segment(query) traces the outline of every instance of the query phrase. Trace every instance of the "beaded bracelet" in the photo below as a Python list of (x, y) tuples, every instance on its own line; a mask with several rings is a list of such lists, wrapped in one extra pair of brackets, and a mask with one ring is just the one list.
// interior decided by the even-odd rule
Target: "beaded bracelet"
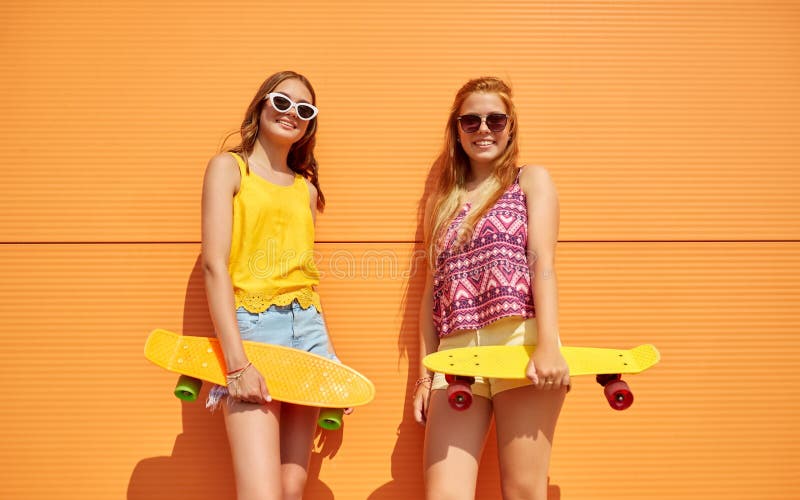
[(248, 362), (246, 366), (240, 369), (229, 372), (226, 375), (228, 382), (237, 381), (245, 372), (248, 368), (252, 366), (252, 362)]
[(426, 376), (418, 379), (415, 384), (415, 392), (419, 385), (420, 385), (427, 382), (429, 386), (432, 381), (432, 377), (428, 376)]

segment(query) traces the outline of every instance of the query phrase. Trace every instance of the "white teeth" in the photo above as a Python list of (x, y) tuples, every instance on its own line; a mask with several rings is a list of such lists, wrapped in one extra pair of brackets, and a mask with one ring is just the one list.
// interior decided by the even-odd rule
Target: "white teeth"
[(494, 144), (494, 141), (476, 141), (475, 144), (482, 147), (487, 146)]

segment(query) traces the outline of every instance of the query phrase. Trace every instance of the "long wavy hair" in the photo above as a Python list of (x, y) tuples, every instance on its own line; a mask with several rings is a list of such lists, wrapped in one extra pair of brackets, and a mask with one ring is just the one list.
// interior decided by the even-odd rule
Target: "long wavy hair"
[(484, 188), (486, 194), (480, 203), (476, 204), (462, 222), (458, 230), (456, 244), (462, 244), (470, 239), (476, 224), (497, 201), (515, 180), (518, 172), (517, 162), (519, 153), (518, 140), (517, 114), (512, 98), (512, 88), (502, 80), (495, 77), (480, 77), (469, 81), (459, 89), (452, 105), (446, 127), (443, 149), (432, 166), (439, 175), (438, 182), (433, 195), (433, 204), (426, 225), (428, 229), (425, 235), (425, 246), (432, 265), (440, 250), (441, 241), (450, 223), (460, 209), (460, 201), (465, 193), (465, 186), (470, 167), (470, 160), (458, 140), (458, 114), (465, 100), (473, 93), (496, 94), (505, 104), (509, 118), (509, 142), (504, 152), (496, 159), (492, 174), (486, 181)]
[[(242, 142), (226, 151), (239, 154), (245, 160), (248, 175), (250, 170), (247, 158), (253, 150), (258, 137), (260, 115), (265, 104), (266, 96), (270, 93), (282, 82), (289, 79), (297, 79), (308, 89), (312, 97), (312, 104), (316, 104), (316, 94), (310, 82), (305, 76), (293, 71), (281, 71), (270, 76), (262, 83), (248, 107), (239, 131), (230, 133), (223, 141), (223, 145), (229, 137), (238, 133)], [(290, 147), (287, 159), (287, 165), (293, 171), (301, 175), (314, 185), (318, 192), (317, 207), (319, 211), (324, 210), (325, 198), (319, 184), (318, 165), (314, 155), (318, 117), (314, 117), (309, 123), (303, 136)]]

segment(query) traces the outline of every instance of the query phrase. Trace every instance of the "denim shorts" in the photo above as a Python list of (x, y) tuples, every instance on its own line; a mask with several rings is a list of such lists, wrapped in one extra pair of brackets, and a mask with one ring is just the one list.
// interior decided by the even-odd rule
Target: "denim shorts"
[(336, 358), (329, 351), (329, 342), (328, 335), (322, 315), (313, 305), (304, 310), (296, 300), (290, 304), (283, 306), (273, 305), (263, 312), (255, 313), (249, 311), (242, 307), (237, 308), (236, 316), (240, 334), (242, 340), (252, 341), (284, 346), (324, 356), (330, 359)]

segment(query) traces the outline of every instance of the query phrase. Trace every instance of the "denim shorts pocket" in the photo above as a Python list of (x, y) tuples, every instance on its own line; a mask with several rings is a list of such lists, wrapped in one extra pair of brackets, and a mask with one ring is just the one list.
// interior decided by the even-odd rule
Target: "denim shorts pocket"
[(258, 325), (260, 315), (257, 313), (253, 313), (243, 308), (239, 308), (236, 312), (236, 317), (241, 338), (245, 340), (254, 333)]
[(327, 343), (327, 330), (323, 314), (312, 306), (307, 311), (311, 313), (308, 319), (310, 320), (308, 337), (312, 339), (315, 335), (319, 335), (325, 338), (326, 345)]
[(315, 322), (319, 325), (324, 327), (325, 325), (324, 319), (322, 313), (316, 310), (315, 306), (311, 306), (316, 313), (313, 317)]

